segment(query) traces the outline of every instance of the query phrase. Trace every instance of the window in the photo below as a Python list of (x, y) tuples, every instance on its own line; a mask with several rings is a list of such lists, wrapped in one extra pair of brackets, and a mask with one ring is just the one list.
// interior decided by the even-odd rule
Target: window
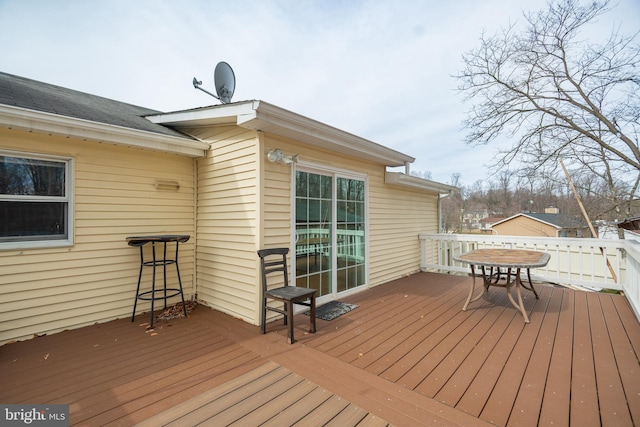
[(12, 152), (0, 151), (0, 248), (36, 247), (65, 245), (72, 243), (71, 159), (51, 156), (42, 156)]

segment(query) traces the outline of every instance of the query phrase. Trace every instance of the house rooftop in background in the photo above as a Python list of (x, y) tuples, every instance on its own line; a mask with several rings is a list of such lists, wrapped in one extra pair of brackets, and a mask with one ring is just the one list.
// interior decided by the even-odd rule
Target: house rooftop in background
[(504, 217), (488, 217), (481, 219), (479, 222), (479, 227), (482, 232), (490, 234), (492, 225), (505, 219)]
[(572, 216), (559, 213), (557, 208), (547, 208), (544, 213), (533, 213), (529, 212), (517, 214), (492, 224), (493, 234), (521, 236), (571, 237), (592, 237), (588, 225), (583, 221)]
[(633, 231), (637, 232), (640, 231), (640, 217), (634, 217), (632, 218), (626, 219), (621, 222), (618, 224), (618, 228), (621, 228), (626, 230)]

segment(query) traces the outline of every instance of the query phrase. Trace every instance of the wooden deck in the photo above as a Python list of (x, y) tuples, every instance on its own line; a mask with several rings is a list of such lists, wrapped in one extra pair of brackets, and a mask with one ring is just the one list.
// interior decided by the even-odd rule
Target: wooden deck
[(301, 314), (296, 319), (296, 345), (286, 345), (286, 328), (279, 322), (268, 324), (268, 333), (260, 336), (258, 328), (200, 305), (188, 318), (157, 322), (155, 332), (145, 330), (146, 315), (138, 316), (135, 323), (125, 319), (0, 346), (0, 403), (69, 403), (72, 425), (232, 425), (347, 425), (538, 426), (640, 426), (640, 326), (623, 296), (580, 292), (549, 286), (539, 286), (540, 300), (527, 291), (525, 302), (531, 323), (526, 326), (519, 312), (511, 306), (502, 289), (491, 289), (487, 297), (472, 304), (467, 312), (461, 312), (471, 278), (422, 272), (345, 298), (360, 307), (332, 321), (318, 320), (318, 333), (307, 334), (308, 319)]

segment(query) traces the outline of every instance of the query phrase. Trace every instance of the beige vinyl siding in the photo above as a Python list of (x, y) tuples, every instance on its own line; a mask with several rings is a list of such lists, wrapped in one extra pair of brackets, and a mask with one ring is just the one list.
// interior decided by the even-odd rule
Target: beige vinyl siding
[(230, 126), (214, 129), (208, 128), (184, 129), (189, 133), (211, 143), (211, 149), (206, 159), (199, 159), (197, 166), (198, 173), (197, 230), (198, 234), (197, 257), (197, 268), (198, 300), (216, 309), (252, 323), (257, 322), (257, 288), (256, 284), (257, 272), (256, 237), (258, 233), (258, 173), (257, 150), (258, 142), (255, 132)]
[[(139, 268), (139, 249), (127, 246), (126, 236), (146, 234), (188, 234), (194, 237), (194, 161), (190, 158), (99, 143), (9, 130), (0, 130), (0, 148), (28, 153), (49, 154), (72, 157), (74, 161), (74, 246), (62, 248), (7, 250), (0, 251), (0, 343), (132, 315)], [(181, 246), (179, 263), (186, 299), (193, 295), (194, 240)], [(157, 190), (154, 185), (157, 179), (177, 181), (181, 187), (176, 191)], [(175, 270), (170, 266), (168, 270), (169, 286), (177, 285)], [(143, 287), (150, 287), (150, 270), (143, 273)], [(149, 310), (149, 302), (139, 302), (138, 313)]]
[(369, 205), (370, 263), (370, 285), (375, 286), (419, 271), (420, 257), (420, 248), (418, 238), (418, 233), (425, 232), (437, 233), (437, 205), (438, 195), (419, 190), (415, 190), (400, 186), (384, 184), (384, 176), (370, 179)]
[[(420, 232), (437, 232), (438, 214), (438, 194), (385, 183), (385, 166), (303, 145), (292, 141), (267, 135), (263, 157), (272, 148), (279, 148), (287, 155), (298, 154), (301, 160), (313, 163), (318, 166), (347, 171), (367, 175), (368, 189), (369, 261), (369, 285), (374, 286), (419, 271), (420, 251), (418, 236)], [(265, 232), (265, 246), (270, 247), (281, 245), (290, 246), (291, 219), (291, 166), (266, 162), (265, 189), (265, 223), (275, 222), (270, 226), (274, 229)]]
[(558, 231), (556, 228), (548, 224), (523, 216), (520, 216), (493, 226), (493, 234), (515, 236), (534, 236), (557, 237)]
[[(266, 138), (262, 134), (263, 139), (262, 160), (263, 169), (262, 194), (262, 225), (258, 243), (260, 248), (286, 247), (291, 249), (288, 257), (289, 277), (292, 281), (292, 265), (295, 250), (292, 245), (291, 224), (291, 196), (292, 166), (269, 162), (265, 157), (270, 149), (279, 147), (278, 143)], [(258, 262), (256, 271), (257, 285), (257, 302), (255, 312), (258, 317), (260, 312), (261, 274)], [(269, 275), (268, 288), (284, 286), (282, 275)], [(267, 311), (267, 322), (282, 316), (272, 311)], [(282, 303), (270, 300), (269, 304), (277, 307), (282, 308)], [(259, 324), (259, 316), (254, 323)]]
[(293, 179), (291, 166), (267, 162), (263, 162), (265, 171), (263, 205), (263, 214), (262, 247), (266, 248), (281, 247), (289, 247), (292, 241), (291, 234), (291, 218), (292, 214), (291, 209), (291, 184)]

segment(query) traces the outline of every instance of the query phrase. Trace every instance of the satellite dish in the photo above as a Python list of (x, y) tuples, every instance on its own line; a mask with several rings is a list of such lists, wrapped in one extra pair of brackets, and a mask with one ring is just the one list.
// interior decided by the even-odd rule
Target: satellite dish
[(235, 75), (230, 65), (225, 62), (219, 62), (214, 71), (214, 82), (217, 96), (210, 92), (200, 87), (203, 81), (199, 81), (194, 77), (192, 82), (194, 87), (218, 99), (225, 104), (230, 102), (235, 90)]
[(226, 104), (230, 102), (235, 90), (235, 75), (230, 65), (225, 62), (219, 62), (216, 67), (214, 73), (214, 79), (216, 91), (221, 102)]

